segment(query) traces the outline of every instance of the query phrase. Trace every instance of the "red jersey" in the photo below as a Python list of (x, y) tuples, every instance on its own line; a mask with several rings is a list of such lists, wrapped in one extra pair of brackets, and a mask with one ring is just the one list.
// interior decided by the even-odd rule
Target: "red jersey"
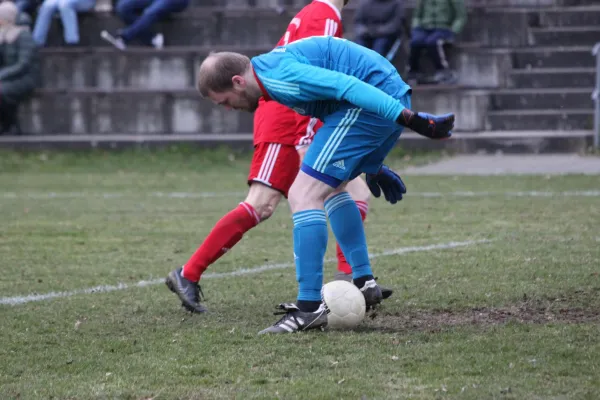
[[(259, 101), (259, 106), (254, 115), (254, 145), (265, 142), (289, 145), (305, 145), (310, 144), (315, 133), (322, 123), (314, 118), (303, 116), (288, 108), (274, 101), (264, 101), (262, 97)], [(315, 36), (329, 36), (342, 37), (343, 31), (341, 21), (341, 15), (338, 9), (326, 0), (314, 0), (306, 6), (293, 18), (284, 34), (276, 46), (282, 46), (300, 39)]]

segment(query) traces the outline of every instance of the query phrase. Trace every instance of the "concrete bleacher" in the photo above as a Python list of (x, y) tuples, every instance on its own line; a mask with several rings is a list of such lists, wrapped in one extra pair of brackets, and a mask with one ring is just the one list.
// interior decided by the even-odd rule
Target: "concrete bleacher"
[[(197, 64), (212, 50), (232, 50), (255, 55), (269, 50), (282, 34), (290, 19), (304, 1), (228, 0), (216, 2), (202, 1), (181, 15), (174, 16), (161, 24), (158, 29), (165, 34), (167, 47), (163, 51), (135, 46), (125, 52), (117, 51), (101, 40), (99, 34), (102, 29), (116, 29), (122, 25), (111, 13), (90, 13), (80, 16), (82, 47), (63, 48), (60, 23), (54, 22), (49, 37), (49, 46), (41, 51), (43, 78), (43, 86), (21, 110), (22, 129), (28, 134), (47, 135), (87, 135), (96, 138), (108, 135), (192, 135), (250, 134), (252, 130), (252, 115), (245, 113), (223, 110), (199, 99), (193, 88)], [(461, 150), (526, 148), (530, 151), (541, 151), (563, 145), (571, 150), (584, 147), (590, 142), (593, 113), (591, 95), (594, 79), (594, 60), (590, 53), (591, 45), (600, 38), (600, 6), (594, 6), (590, 0), (544, 0), (546, 4), (535, 8), (519, 7), (472, 7), (467, 25), (452, 53), (452, 61), (460, 76), (459, 84), (451, 86), (416, 86), (413, 98), (413, 108), (438, 113), (452, 111), (457, 114), (457, 139), (443, 145), (406, 136), (406, 144), (414, 140), (414, 146), (453, 146)], [(345, 32), (352, 38), (353, 8), (344, 11)], [(395, 62), (400, 71), (404, 71), (405, 55), (401, 53)], [(287, 5), (283, 11), (277, 7)]]

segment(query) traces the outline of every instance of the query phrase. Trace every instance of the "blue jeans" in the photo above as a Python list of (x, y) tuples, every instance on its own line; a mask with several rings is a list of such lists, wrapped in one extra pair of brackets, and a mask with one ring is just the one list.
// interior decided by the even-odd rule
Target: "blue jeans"
[(120, 35), (126, 43), (134, 39), (138, 39), (145, 44), (149, 44), (155, 34), (152, 27), (154, 23), (158, 22), (172, 13), (182, 11), (189, 5), (189, 0), (119, 0), (116, 7), (116, 13), (128, 26), (120, 32)]
[(411, 49), (409, 61), (411, 71), (416, 72), (419, 70), (419, 60), (422, 49), (427, 49), (430, 56), (437, 71), (449, 68), (443, 46), (443, 44), (454, 40), (454, 33), (447, 29), (432, 29), (414, 28), (411, 33)]
[(41, 46), (45, 45), (47, 37), (52, 21), (53, 15), (58, 11), (60, 14), (64, 30), (64, 38), (66, 43), (71, 44), (75, 44), (79, 43), (79, 33), (77, 16), (77, 12), (89, 11), (95, 6), (96, 0), (45, 0), (39, 8), (32, 35), (35, 42)]
[(394, 34), (390, 35), (378, 37), (373, 37), (365, 36), (357, 38), (356, 43), (375, 51), (386, 58), (388, 52), (390, 51), (395, 41), (398, 37), (398, 35)]

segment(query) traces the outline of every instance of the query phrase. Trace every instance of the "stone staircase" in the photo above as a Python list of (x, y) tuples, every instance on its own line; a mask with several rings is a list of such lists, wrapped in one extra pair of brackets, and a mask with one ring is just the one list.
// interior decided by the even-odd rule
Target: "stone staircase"
[(595, 43), (600, 41), (600, 5), (557, 8), (529, 14), (528, 46), (512, 49), (513, 64), (508, 74), (506, 89), (494, 91), (491, 97), (487, 128), (491, 130), (562, 130), (566, 132), (577, 130), (591, 130), (593, 126), (593, 102), (591, 96), (595, 82), (595, 60), (591, 54), (591, 49)]
[[(158, 27), (166, 36), (166, 48), (160, 51), (137, 46), (122, 53), (107, 45), (99, 36), (100, 30), (121, 28), (121, 22), (108, 12), (81, 15), (82, 46), (78, 48), (63, 48), (60, 24), (53, 24), (49, 37), (49, 47), (42, 50), (43, 86), (32, 101), (22, 107), (22, 127), (26, 133), (45, 136), (0, 139), (0, 145), (23, 144), (27, 146), (57, 143), (83, 143), (108, 144), (148, 142), (241, 140), (251, 144), (252, 116), (246, 113), (227, 111), (200, 100), (193, 87), (198, 63), (212, 50), (229, 50), (242, 52), (250, 56), (270, 50), (282, 34), (292, 16), (305, 1), (238, 0), (202, 1), (183, 14), (174, 16)], [(590, 53), (592, 43), (600, 39), (600, 6), (570, 6), (572, 7), (514, 8), (475, 7), (470, 10), (468, 24), (453, 52), (453, 64), (458, 69), (460, 80), (457, 86), (446, 87), (416, 86), (413, 98), (414, 108), (439, 113), (454, 111), (457, 115), (457, 134), (453, 140), (437, 143), (409, 134), (403, 136), (402, 145), (413, 148), (450, 147), (460, 151), (549, 151), (582, 149), (590, 140), (592, 102), (590, 97), (594, 80), (594, 60)], [(352, 37), (352, 22), (354, 9), (344, 10), (345, 31)], [(400, 71), (404, 70), (404, 57), (395, 60)], [(593, 2), (589, 0), (553, 0), (562, 2)], [(275, 8), (282, 4), (287, 4), (284, 10)]]

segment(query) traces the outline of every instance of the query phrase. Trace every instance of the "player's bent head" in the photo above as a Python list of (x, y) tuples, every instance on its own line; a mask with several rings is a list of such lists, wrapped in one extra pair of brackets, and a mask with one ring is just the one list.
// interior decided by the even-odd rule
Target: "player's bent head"
[(197, 89), (203, 97), (207, 97), (209, 91), (220, 93), (233, 88), (235, 76), (243, 76), (250, 66), (250, 59), (246, 56), (242, 54), (231, 52), (216, 52), (211, 54), (201, 63), (197, 78)]
[(196, 87), (202, 97), (207, 97), (217, 104), (222, 105), (228, 108), (239, 109), (250, 111), (254, 111), (258, 103), (258, 98), (254, 99), (255, 96), (250, 95), (251, 89), (249, 90), (248, 84), (251, 79), (251, 68), (250, 59), (246, 56), (242, 54), (231, 52), (216, 52), (210, 54), (201, 64), (197, 76), (197, 80)]

